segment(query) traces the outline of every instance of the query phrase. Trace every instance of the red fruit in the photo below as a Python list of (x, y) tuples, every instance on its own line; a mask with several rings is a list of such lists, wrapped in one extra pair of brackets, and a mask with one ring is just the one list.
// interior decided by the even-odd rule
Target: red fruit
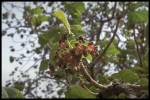
[(85, 46), (80, 43), (76, 43), (75, 45), (76, 45), (75, 51), (75, 55), (82, 55), (84, 53), (85, 47)]
[(96, 48), (93, 43), (94, 42), (90, 42), (89, 44), (88, 42), (87, 51), (88, 52), (93, 54), (96, 53)]
[(65, 42), (67, 41), (59, 41), (59, 47), (63, 49), (68, 47), (67, 43)]

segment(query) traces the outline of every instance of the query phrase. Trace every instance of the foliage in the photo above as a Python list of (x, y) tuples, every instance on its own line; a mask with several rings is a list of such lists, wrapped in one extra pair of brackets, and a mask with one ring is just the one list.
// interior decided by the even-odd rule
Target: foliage
[[(65, 94), (67, 99), (68, 98), (97, 98), (95, 96), (90, 93), (86, 90), (84, 89), (80, 86), (76, 85), (72, 85), (72, 87), (71, 85)], [(80, 91), (80, 92), (79, 93), (79, 91)]]
[[(133, 83), (136, 82), (138, 79), (139, 81), (139, 79), (138, 75), (130, 70), (127, 69), (127, 70), (120, 71), (119, 73), (116, 73), (111, 76), (112, 78), (122, 80), (120, 81)], [(128, 77), (127, 78), (127, 76), (128, 76)]]
[(42, 71), (47, 69), (48, 68), (48, 64), (49, 60), (42, 60), (41, 64), (40, 65), (40, 69), (38, 70)]
[(18, 90), (14, 88), (10, 87), (3, 87), (2, 90), (2, 95), (3, 93), (2, 98), (24, 98), (23, 94)]
[(71, 32), (70, 28), (70, 24), (68, 22), (67, 18), (65, 16), (64, 12), (60, 10), (56, 11), (55, 11), (53, 15), (63, 22), (63, 23), (67, 29), (70, 35)]

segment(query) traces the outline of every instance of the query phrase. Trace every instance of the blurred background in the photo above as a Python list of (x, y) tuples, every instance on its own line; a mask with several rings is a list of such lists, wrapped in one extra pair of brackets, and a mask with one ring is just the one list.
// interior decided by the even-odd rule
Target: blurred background
[[(144, 74), (140, 74), (135, 80), (141, 79), (147, 82), (148, 68), (148, 28), (148, 6), (149, 8), (148, 2), (2, 2), (2, 67), (2, 85), (7, 87), (16, 85), (22, 87), (20, 89), (24, 94), (28, 98), (60, 98), (65, 97), (64, 91), (66, 91), (65, 80), (59, 80), (53, 77), (46, 76), (42, 76), (48, 69), (48, 64), (46, 69), (42, 69), (41, 64), (44, 56), (47, 59), (49, 59), (49, 51), (47, 51), (47, 47), (40, 42), (41, 41), (40, 34), (44, 31), (53, 30), (52, 27), (59, 27), (63, 25), (51, 14), (56, 10), (60, 9), (65, 12), (73, 32), (78, 34), (76, 36), (83, 36), (88, 40), (94, 42), (98, 49), (99, 54), (106, 49), (105, 48), (113, 36), (116, 28), (117, 27), (116, 35), (112, 43), (109, 48), (106, 52), (104, 56), (98, 63), (94, 65), (93, 70), (95, 74), (95, 79), (99, 79), (100, 76), (104, 76), (104, 78), (116, 73), (125, 69), (136, 67), (143, 71), (144, 68)], [(121, 20), (118, 26), (117, 25), (117, 20)], [(55, 33), (55, 31), (48, 31), (52, 33)], [(103, 83), (108, 83), (111, 81), (106, 81)], [(34, 17), (36, 16), (42, 16), (40, 17)], [(40, 73), (39, 70), (43, 70)], [(137, 81), (135, 83), (139, 84)]]

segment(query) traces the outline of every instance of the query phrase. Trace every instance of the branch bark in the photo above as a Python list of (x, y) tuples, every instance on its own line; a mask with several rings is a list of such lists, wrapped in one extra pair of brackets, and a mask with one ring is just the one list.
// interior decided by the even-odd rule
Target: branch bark
[(101, 58), (105, 53), (113, 41), (116, 35), (119, 24), (119, 20), (117, 20), (117, 24), (115, 29), (114, 32), (114, 33), (110, 41), (101, 54), (95, 58), (93, 62), (92, 62), (90, 66), (92, 67), (100, 60), (98, 59), (102, 59)]
[[(102, 20), (102, 18), (101, 16), (100, 23), (101, 23), (99, 28), (97, 29), (96, 34), (96, 45), (98, 43), (100, 39), (100, 35), (102, 31), (102, 29), (105, 23), (111, 21), (114, 17), (114, 16), (116, 9), (117, 3), (115, 2), (112, 12), (112, 16), (107, 18), (106, 20)], [(90, 68), (92, 78), (94, 78), (94, 67), (92, 65)], [(106, 9), (106, 7), (105, 7), (103, 11), (107, 10)], [(106, 5), (107, 5), (107, 4), (106, 3)]]
[[(141, 91), (145, 88), (139, 85), (126, 83), (122, 83), (118, 82), (119, 83), (113, 83), (111, 82), (110, 84), (106, 85), (101, 84), (97, 82), (91, 77), (86, 68), (86, 66), (84, 66), (82, 62), (80, 63), (81, 73), (82, 71), (88, 81), (90, 82), (95, 86), (100, 89), (101, 89), (100, 93), (97, 95), (101, 98), (106, 98), (110, 97), (114, 95), (118, 96), (120, 93), (124, 93), (127, 97), (128, 98), (137, 98), (139, 95), (139, 92), (141, 92), (140, 94), (143, 92)], [(92, 94), (96, 94), (92, 92), (86, 87), (86, 89), (92, 93)]]
[(103, 88), (101, 89), (108, 88), (104, 85), (100, 84), (93, 79), (90, 75), (86, 69), (87, 68), (83, 65), (82, 61), (80, 64), (83, 72), (83, 75), (84, 73), (87, 78), (85, 78), (89, 81), (95, 86), (99, 88)]

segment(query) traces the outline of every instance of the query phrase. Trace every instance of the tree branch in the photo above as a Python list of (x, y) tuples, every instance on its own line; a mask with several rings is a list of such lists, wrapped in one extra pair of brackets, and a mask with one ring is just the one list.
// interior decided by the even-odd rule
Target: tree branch
[(102, 20), (103, 23), (104, 21), (104, 23), (109, 21), (113, 19), (114, 17), (115, 12), (116, 10), (117, 2), (115, 2), (114, 7), (112, 11), (112, 16), (109, 18), (105, 20)]
[[(102, 98), (107, 98), (113, 96), (111, 95), (116, 95), (117, 97), (120, 93), (124, 93), (127, 97), (128, 98), (137, 98), (139, 94), (139, 92), (143, 92), (141, 91), (145, 88), (139, 85), (126, 83), (119, 83), (121, 82), (117, 83), (111, 83), (113, 82), (109, 83), (111, 84), (105, 85), (100, 84), (93, 79), (90, 75), (86, 69), (87, 68), (83, 65), (82, 61), (80, 64), (80, 68), (83, 70), (80, 70), (84, 72), (83, 73), (88, 81), (92, 83), (92, 84), (100, 89), (101, 89), (101, 90), (98, 96)], [(86, 87), (84, 86), (87, 90), (93, 94), (96, 94), (94, 93)]]
[(139, 49), (138, 45), (135, 34), (135, 29), (133, 29), (134, 41), (135, 41), (137, 53), (139, 58), (140, 66), (143, 67), (142, 60)]
[(99, 88), (103, 88), (101, 89), (107, 88), (107, 87), (101, 84), (100, 84), (93, 79), (88, 72), (82, 62), (81, 61), (80, 65), (82, 69), (83, 73), (83, 75), (84, 73), (87, 78), (85, 78), (89, 81), (95, 86)]
[(96, 40), (96, 45), (98, 43), (100, 36), (104, 23), (105, 22), (101, 22), (99, 29), (98, 28), (96, 35), (97, 33)]
[(128, 84), (122, 83), (114, 83), (110, 86), (109, 86), (105, 89), (101, 90), (98, 96), (101, 98), (108, 98), (115, 95), (115, 96), (119, 96), (121, 92), (122, 93), (125, 94), (127, 98), (137, 98), (139, 93), (141, 94), (140, 91), (141, 93), (143, 88), (139, 85)]
[[(96, 36), (97, 34), (96, 39), (96, 45), (99, 41), (100, 37), (100, 35), (102, 32), (103, 27), (105, 23), (111, 21), (114, 17), (114, 16), (116, 9), (117, 3), (115, 2), (112, 12), (112, 16), (106, 19), (107, 20), (102, 20), (102, 18), (101, 16), (100, 22), (100, 26), (96, 32)], [(92, 65), (90, 68), (92, 78), (94, 78), (94, 67)], [(107, 7), (106, 6), (103, 11), (105, 11)], [(105, 6), (107, 5), (105, 2)]]
[[(120, 93), (124, 93), (127, 97), (128, 98), (137, 98), (140, 91), (141, 93), (143, 88), (143, 87), (139, 85), (130, 84), (120, 83), (113, 83), (106, 85), (104, 85), (100, 84), (93, 79), (90, 75), (86, 69), (87, 68), (83, 65), (82, 61), (80, 64), (84, 75), (85, 75), (87, 80), (89, 81), (95, 86), (101, 89), (100, 94), (99, 92), (98, 97), (103, 98), (108, 98), (112, 96), (112, 95), (116, 95), (117, 97)], [(93, 94), (96, 94), (91, 91), (86, 87), (87, 90)], [(137, 91), (138, 89), (138, 93)]]
[(117, 20), (117, 24), (115, 29), (114, 32), (114, 33), (110, 41), (101, 54), (95, 58), (93, 62), (91, 64), (92, 68), (99, 60), (100, 58), (101, 60), (101, 58), (105, 53), (113, 41), (117, 32), (117, 31), (119, 24), (119, 20)]

